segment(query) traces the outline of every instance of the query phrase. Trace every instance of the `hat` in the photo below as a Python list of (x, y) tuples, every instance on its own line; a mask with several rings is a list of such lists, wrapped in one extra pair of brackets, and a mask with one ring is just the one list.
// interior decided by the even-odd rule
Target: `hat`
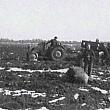
[(57, 39), (57, 36), (55, 36), (54, 39)]

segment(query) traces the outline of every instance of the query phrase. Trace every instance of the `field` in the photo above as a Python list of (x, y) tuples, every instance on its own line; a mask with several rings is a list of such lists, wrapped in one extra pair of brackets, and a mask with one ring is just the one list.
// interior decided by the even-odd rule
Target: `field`
[(109, 110), (110, 108), (110, 67), (108, 66), (94, 66), (92, 71), (92, 75), (93, 81), (89, 81), (88, 85), (70, 83), (66, 78), (66, 72), (71, 65), (73, 65), (72, 61), (66, 62), (68, 61), (61, 62), (45, 61), (31, 62), (27, 62), (25, 61), (27, 48), (27, 45), (23, 45), (17, 44), (18, 45), (7, 44), (4, 44), (0, 45), (0, 110)]

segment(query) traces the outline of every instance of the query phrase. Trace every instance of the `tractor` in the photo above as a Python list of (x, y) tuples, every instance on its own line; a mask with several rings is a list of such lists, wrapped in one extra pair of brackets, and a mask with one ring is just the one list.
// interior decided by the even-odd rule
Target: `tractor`
[(104, 44), (105, 43), (99, 42), (101, 43), (97, 42), (89, 41), (82, 40), (81, 45), (82, 48), (86, 48), (86, 45), (90, 44), (91, 45), (91, 49), (94, 51), (96, 59), (97, 64), (100, 59), (103, 64), (103, 61), (107, 62), (110, 61), (110, 53), (108, 49)]
[(72, 48), (67, 45), (65, 45), (58, 41), (56, 45), (51, 47), (48, 43), (47, 45), (47, 42), (44, 41), (39, 43), (38, 42), (37, 46), (31, 47), (33, 48), (28, 49), (27, 56), (27, 60), (30, 61), (35, 61), (39, 60), (42, 61), (42, 60), (46, 61), (46, 60), (59, 62), (59, 61), (63, 62), (61, 61), (65, 61), (68, 62), (66, 61), (72, 62), (76, 65), (78, 65), (76, 66), (80, 65), (80, 60), (81, 56), (80, 58), (80, 53), (79, 51), (74, 49), (75, 48)]
[(66, 53), (64, 46), (59, 42), (58, 41), (56, 45), (51, 47), (50, 45), (46, 44), (46, 42), (44, 41), (39, 43), (38, 44), (38, 45), (30, 49), (28, 49), (27, 55), (27, 59), (30, 60), (36, 60), (37, 62), (38, 58), (40, 60), (50, 60), (57, 61), (61, 61), (65, 58), (66, 54), (65, 51)]

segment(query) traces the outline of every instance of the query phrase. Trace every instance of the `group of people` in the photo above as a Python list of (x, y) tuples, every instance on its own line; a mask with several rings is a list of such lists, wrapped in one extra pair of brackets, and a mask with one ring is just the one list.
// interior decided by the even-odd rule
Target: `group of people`
[(82, 61), (84, 65), (83, 64), (84, 71), (89, 75), (87, 76), (91, 76), (92, 67), (94, 63), (95, 61), (95, 63), (99, 63), (99, 50), (100, 46), (99, 39), (96, 39), (96, 44), (95, 42), (96, 46), (96, 49), (95, 47), (96, 52), (91, 48), (91, 44), (87, 43), (83, 49), (82, 47)]
[[(91, 49), (91, 45), (90, 44), (86, 44), (85, 46), (86, 47), (82, 49), (82, 60), (84, 64), (83, 69), (84, 67), (84, 71), (88, 74), (89, 77), (91, 75), (91, 71), (93, 63), (95, 58), (95, 54), (93, 50)], [(55, 35), (54, 39), (49, 40), (46, 44), (50, 43), (50, 45), (51, 47), (57, 45), (55, 44), (59, 41), (57, 41), (57, 37)], [(96, 39), (97, 44), (100, 42), (98, 41), (100, 40)], [(98, 46), (97, 45), (97, 47), (98, 47)]]
[[(89, 77), (91, 75), (91, 71), (93, 63), (95, 58), (95, 54), (93, 50), (92, 51), (91, 46), (88, 42), (83, 49), (82, 47), (82, 49), (81, 54), (82, 52), (81, 59), (83, 63), (83, 66), (84, 70), (88, 75)], [(46, 44), (50, 44), (50, 47), (53, 47), (57, 45), (58, 41), (57, 42), (57, 37), (56, 35), (53, 39), (49, 40)], [(97, 47), (98, 48), (99, 41), (100, 40), (96, 39)]]
[[(88, 74), (89, 77), (91, 75), (91, 71), (93, 64), (93, 63), (96, 58), (95, 59), (95, 54), (93, 50), (92, 51), (91, 46), (89, 43), (85, 45), (85, 48), (82, 48), (82, 53), (81, 58), (83, 62), (84, 66), (83, 64), (84, 71)], [(55, 36), (54, 39), (49, 40), (46, 44), (49, 44), (49, 42), (51, 47), (56, 45), (58, 41), (57, 40), (57, 36)], [(98, 50), (99, 43), (99, 39), (96, 39), (97, 49)]]

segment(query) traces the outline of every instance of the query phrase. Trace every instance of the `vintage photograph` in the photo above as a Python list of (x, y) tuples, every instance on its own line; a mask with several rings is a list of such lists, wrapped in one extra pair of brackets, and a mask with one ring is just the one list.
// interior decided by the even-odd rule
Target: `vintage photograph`
[(0, 0), (0, 110), (110, 110), (110, 0)]

